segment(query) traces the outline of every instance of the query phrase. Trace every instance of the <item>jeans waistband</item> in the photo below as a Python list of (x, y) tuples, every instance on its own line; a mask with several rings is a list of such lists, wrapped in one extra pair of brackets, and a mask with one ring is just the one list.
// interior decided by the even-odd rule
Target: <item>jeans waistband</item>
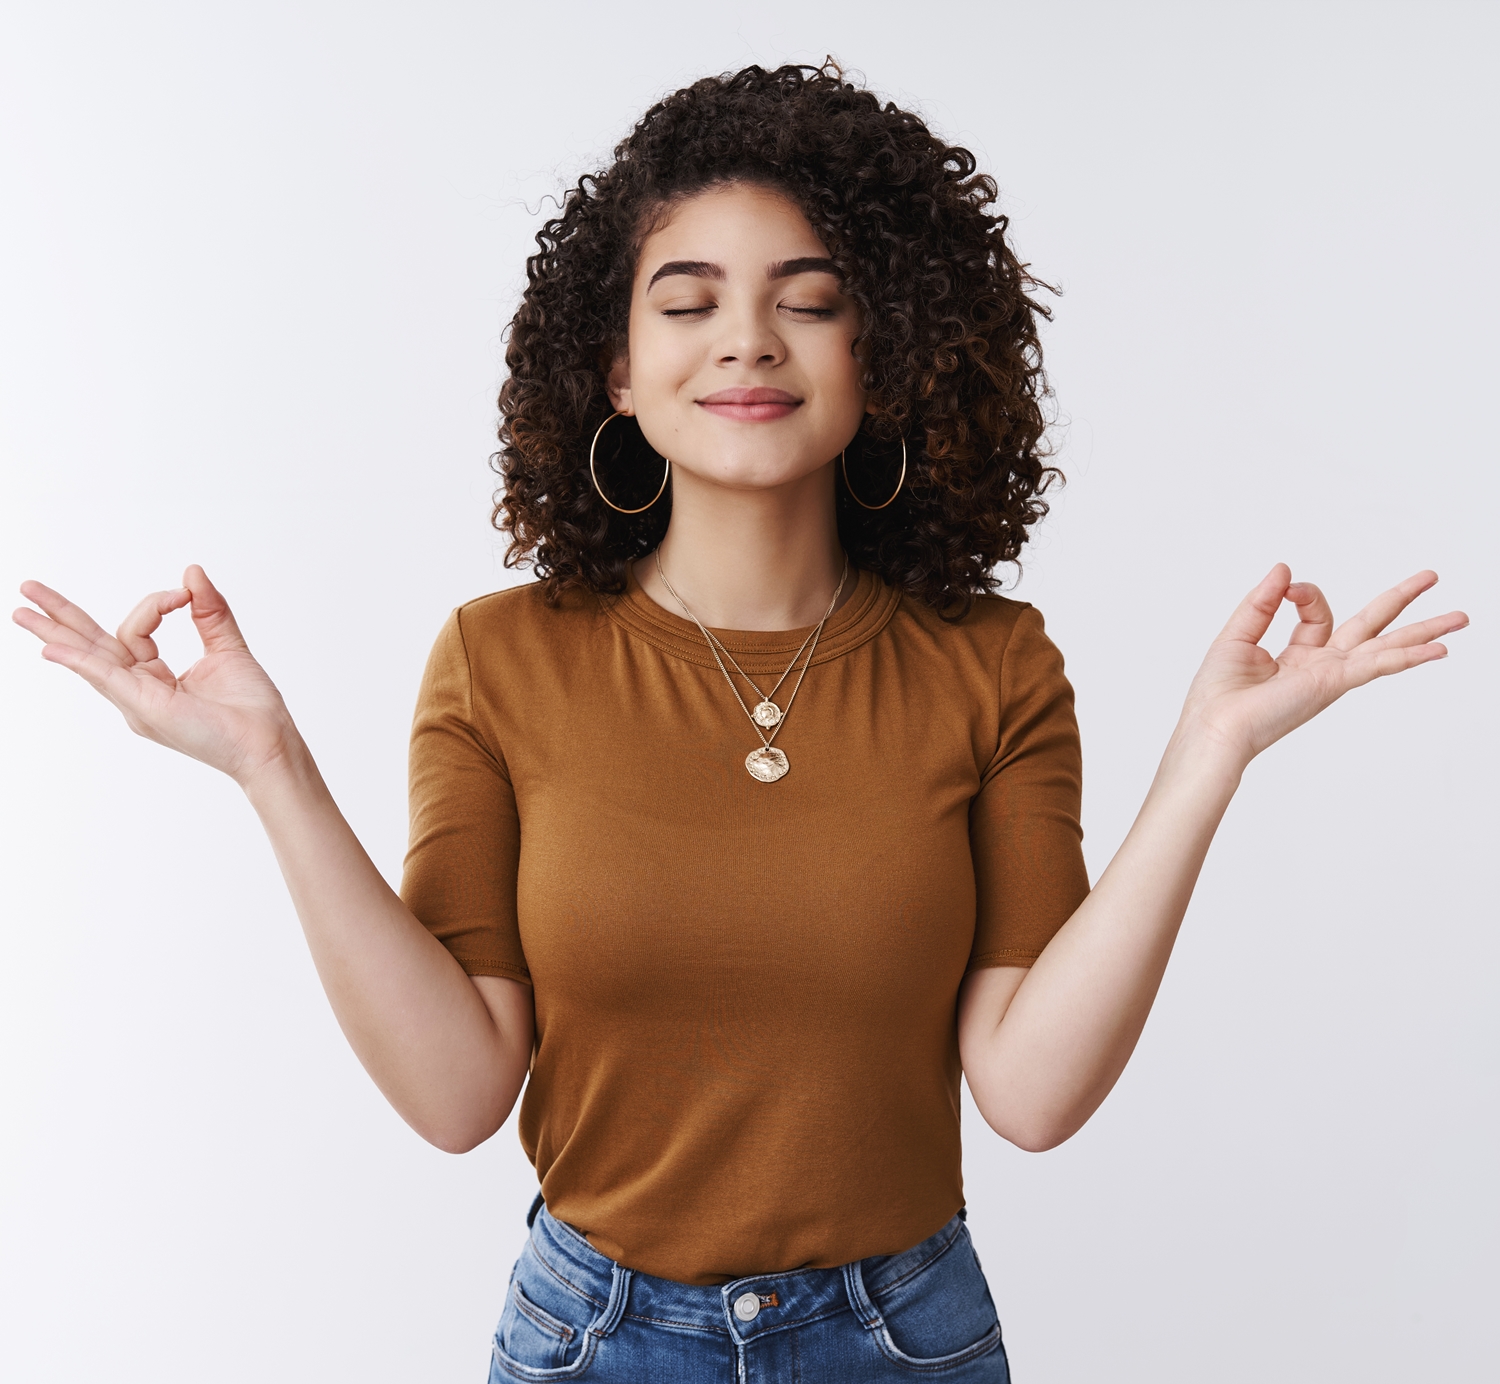
[(844, 1311), (853, 1311), (865, 1327), (875, 1330), (882, 1322), (873, 1299), (896, 1287), (946, 1252), (964, 1232), (962, 1210), (934, 1235), (897, 1255), (873, 1257), (838, 1267), (746, 1276), (719, 1286), (689, 1285), (627, 1269), (595, 1249), (577, 1230), (551, 1216), (539, 1199), (531, 1214), (530, 1249), (545, 1270), (596, 1305), (610, 1320), (607, 1330), (623, 1315), (664, 1325), (729, 1334), (741, 1344), (771, 1332), (792, 1328)]

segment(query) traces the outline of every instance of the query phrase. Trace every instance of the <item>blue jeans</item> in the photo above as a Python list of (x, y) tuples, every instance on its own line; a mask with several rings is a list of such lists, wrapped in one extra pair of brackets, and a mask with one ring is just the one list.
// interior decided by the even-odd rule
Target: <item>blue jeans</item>
[(1009, 1372), (997, 1314), (961, 1214), (912, 1250), (842, 1266), (749, 1277), (716, 1287), (686, 1285), (623, 1268), (593, 1248), (576, 1230), (552, 1217), (539, 1202), (532, 1210), (530, 1238), (513, 1272), (505, 1309), (494, 1339), (490, 1384), (576, 1380), (605, 1384), (869, 1384), (929, 1378), (961, 1384), (1008, 1384)]

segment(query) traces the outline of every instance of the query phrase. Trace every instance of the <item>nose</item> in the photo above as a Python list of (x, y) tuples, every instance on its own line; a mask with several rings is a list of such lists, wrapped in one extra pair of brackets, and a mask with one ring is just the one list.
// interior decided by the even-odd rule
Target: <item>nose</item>
[(774, 310), (769, 314), (749, 304), (728, 313), (721, 313), (722, 332), (717, 343), (716, 358), (719, 365), (744, 364), (762, 366), (779, 364), (785, 358), (786, 350), (774, 317)]

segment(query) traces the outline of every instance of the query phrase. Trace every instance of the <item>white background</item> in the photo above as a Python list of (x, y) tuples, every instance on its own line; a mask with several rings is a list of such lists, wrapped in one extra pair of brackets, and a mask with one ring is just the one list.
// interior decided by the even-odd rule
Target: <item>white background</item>
[[(1492, 1378), (1497, 1214), (1495, 539), (1497, 7), (1487, 4), (1120, 5), (767, 3), (757, 6), (10, 1), (0, 38), (2, 580), (57, 584), (108, 622), (200, 560), (228, 593), (362, 839), (392, 879), (404, 848), (405, 731), (426, 648), (450, 606), (511, 580), (486, 514), (501, 346), (542, 197), (598, 163), (650, 100), (703, 72), (833, 54), (976, 152), (1001, 181), (1020, 251), (1065, 290), (1047, 337), (1070, 484), (1032, 547), (1019, 593), (1044, 609), (1077, 687), (1087, 762), (1086, 845), (1096, 875), (1129, 824), (1197, 659), (1237, 598), (1277, 559), (1323, 584), (1341, 613), (1412, 570), (1433, 565), (1445, 583), (1419, 610), (1469, 609), (1451, 661), (1357, 693), (1255, 764), (1215, 846), (1155, 1013), (1132, 1065), (1099, 1116), (1061, 1151), (1027, 1157), (968, 1121), (970, 1215), (1021, 1383)], [(479, 1381), (534, 1180), (511, 1129), (457, 1160), (427, 1147), (382, 1103), (329, 1016), (259, 827), (231, 783), (129, 735), (114, 712), (13, 630), (3, 637), (3, 1193), (0, 1376), (19, 1381)], [(186, 660), (186, 627), (164, 642)]]

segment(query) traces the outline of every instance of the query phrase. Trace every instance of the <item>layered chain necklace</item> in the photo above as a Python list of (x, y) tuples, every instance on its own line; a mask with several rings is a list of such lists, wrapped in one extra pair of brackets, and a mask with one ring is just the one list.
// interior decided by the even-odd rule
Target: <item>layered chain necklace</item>
[[(719, 668), (762, 743), (745, 757), (745, 765), (751, 776), (761, 782), (771, 783), (786, 775), (790, 767), (787, 754), (772, 744), (789, 712), (812, 660), (824, 626), (836, 606), (848, 576), (847, 554), (841, 576), (826, 613), (804, 640), (785, 670), (769, 692), (762, 692), (758, 684), (745, 673), (728, 649), (704, 625), (666, 578), (657, 550), (656, 567), (662, 583), (703, 635)], [(773, 701), (777, 692), (806, 652), (806, 657), (784, 708)], [(759, 698), (753, 709), (748, 705), (725, 665), (726, 658)]]

